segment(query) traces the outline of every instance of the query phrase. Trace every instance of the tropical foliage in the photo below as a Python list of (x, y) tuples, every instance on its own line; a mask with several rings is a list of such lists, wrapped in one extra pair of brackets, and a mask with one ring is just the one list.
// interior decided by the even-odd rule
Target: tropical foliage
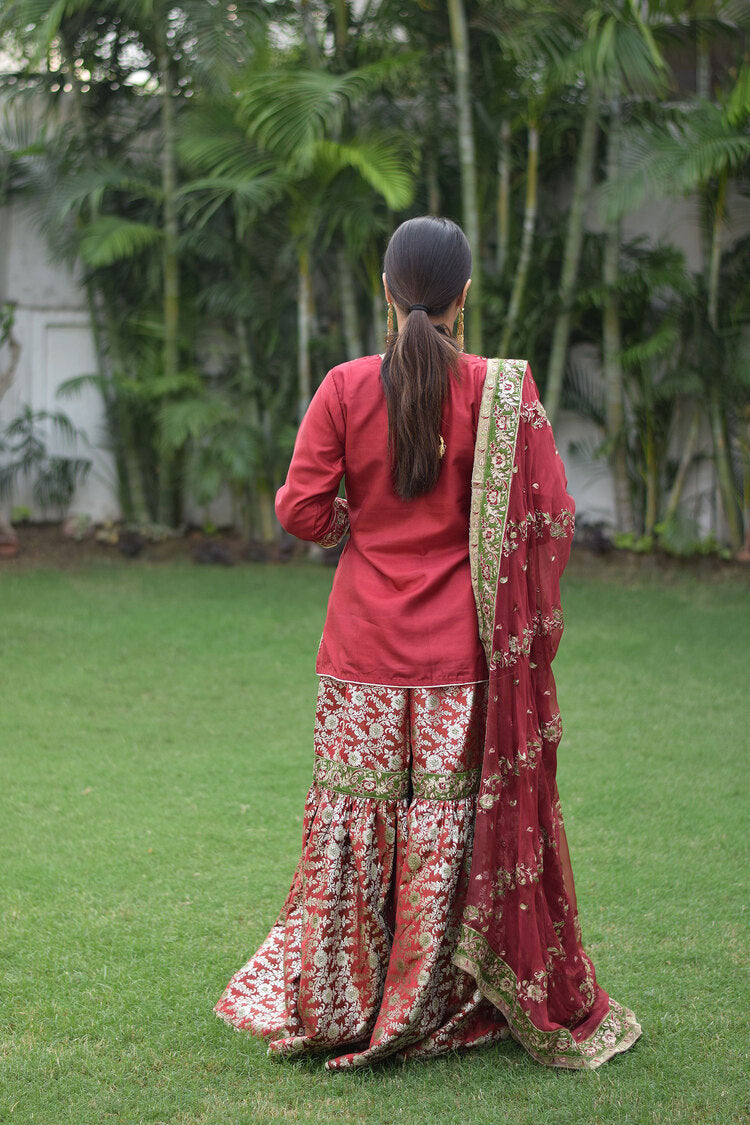
[[(297, 423), (324, 370), (347, 356), (380, 349), (384, 324), (379, 275), (386, 234), (404, 217), (432, 210), (459, 218), (473, 245), (475, 265), (466, 340), (472, 349), (528, 355), (552, 419), (563, 406), (594, 419), (614, 481), (617, 530), (669, 546), (683, 542), (700, 515), (684, 498), (707, 447), (729, 545), (750, 549), (750, 292), (745, 245), (728, 237), (747, 196), (750, 155), (750, 76), (747, 5), (737, 0), (536, 0), (435, 2), (284, 0), (105, 0), (10, 0), (0, 18), (8, 65), (0, 83), (4, 114), (0, 147), (0, 201), (21, 194), (36, 206), (54, 255), (80, 267), (96, 345), (97, 370), (91, 377), (103, 399), (124, 518), (180, 524), (188, 498), (201, 506), (228, 492), (237, 525), (256, 540), (275, 541), (272, 495), (283, 477)], [(643, 204), (687, 195), (702, 207), (704, 246), (692, 273), (674, 247), (631, 242), (627, 217)], [(597, 358), (593, 371), (581, 372), (580, 344)]]

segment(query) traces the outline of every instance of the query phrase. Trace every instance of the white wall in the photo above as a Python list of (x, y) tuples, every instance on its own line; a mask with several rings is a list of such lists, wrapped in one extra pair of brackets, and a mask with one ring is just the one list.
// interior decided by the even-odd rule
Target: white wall
[[(52, 453), (90, 457), (93, 463), (89, 477), (77, 491), (70, 513), (87, 513), (96, 521), (117, 516), (112, 459), (108, 452), (101, 401), (96, 389), (90, 386), (74, 398), (58, 399), (57, 388), (69, 377), (94, 373), (96, 364), (84, 297), (75, 277), (64, 267), (49, 262), (46, 247), (31, 212), (17, 204), (0, 210), (0, 302), (11, 302), (16, 306), (13, 334), (21, 349), (12, 381), (0, 400), (0, 425), (8, 423), (25, 404), (35, 410), (64, 411), (86, 435), (87, 441), (80, 441), (74, 450), (49, 431), (48, 447)], [(55, 511), (43, 511), (33, 500), (31, 482), (19, 481), (12, 503), (30, 507), (35, 518), (55, 518)], [(0, 388), (12, 357), (8, 344), (0, 350)], [(4, 502), (8, 515), (11, 504)]]

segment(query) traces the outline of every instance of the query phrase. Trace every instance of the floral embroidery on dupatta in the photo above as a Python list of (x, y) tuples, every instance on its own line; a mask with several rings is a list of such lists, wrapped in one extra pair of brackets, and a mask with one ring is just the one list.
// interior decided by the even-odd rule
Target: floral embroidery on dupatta
[(582, 947), (573, 881), (555, 777), (557, 748), (562, 732), (551, 666), (563, 628), (558, 583), (568, 557), (575, 513), (547, 418), (526, 361), (491, 359), (488, 366), (478, 428), (472, 484), (470, 558), (480, 634), (490, 667), (489, 704), (469, 891), (454, 963), (473, 976), (482, 994), (503, 1013), (515, 1038), (542, 1064), (575, 1069), (594, 1068), (631, 1045), (641, 1033), (633, 1013), (608, 997), (596, 982), (593, 966)]

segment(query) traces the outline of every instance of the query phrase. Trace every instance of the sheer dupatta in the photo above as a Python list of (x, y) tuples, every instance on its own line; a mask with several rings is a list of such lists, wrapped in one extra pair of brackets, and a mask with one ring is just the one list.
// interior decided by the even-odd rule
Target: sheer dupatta
[(470, 549), (479, 625), (489, 667), (489, 706), (469, 891), (454, 962), (474, 977), (482, 993), (502, 1011), (515, 1038), (542, 1064), (571, 1068), (594, 1068), (636, 1041), (641, 1030), (633, 1014), (611, 999), (597, 984), (592, 963), (582, 948), (572, 873), (555, 778), (561, 727), (551, 666), (563, 630), (558, 583), (568, 559), (574, 524), (574, 503), (567, 493), (563, 465), (526, 361), (489, 360), (477, 438), (474, 467)]

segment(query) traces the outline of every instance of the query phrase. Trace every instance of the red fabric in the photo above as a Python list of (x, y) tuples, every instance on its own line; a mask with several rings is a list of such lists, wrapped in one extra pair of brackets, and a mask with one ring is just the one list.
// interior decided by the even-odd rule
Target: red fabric
[(446, 448), (438, 484), (429, 495), (405, 502), (393, 492), (387, 448), (387, 412), (380, 379), (380, 356), (369, 356), (333, 368), (320, 386), (301, 424), (286, 483), (277, 493), (276, 510), (283, 527), (301, 539), (326, 542), (341, 478), (345, 474), (351, 533), (335, 575), (317, 665), (317, 673), (352, 682), (413, 686), (476, 682), (486, 677), (486, 665), (478, 633), (470, 575), (467, 535), (475, 436), (487, 361), (474, 356), (460, 356), (460, 378), (451, 380), (441, 430)]
[[(610, 999), (597, 983), (593, 966), (582, 946), (570, 862), (556, 783), (556, 756), (562, 730), (551, 666), (562, 632), (559, 581), (569, 556), (573, 527), (573, 501), (567, 493), (564, 470), (530, 372), (523, 363), (514, 370), (509, 360), (494, 403), (482, 481), (483, 508), (477, 531), (487, 546), (479, 555), (479, 603), (487, 596), (494, 602), (490, 628), (485, 631), (490, 678), (483, 772), (478, 802), (470, 886), (456, 961), (476, 978), (485, 995), (506, 1015), (513, 1034), (537, 1059), (550, 1065), (577, 1068), (598, 1066), (611, 1055), (627, 1048), (641, 1032), (633, 1014)], [(523, 390), (514, 408), (510, 407), (516, 390)]]

